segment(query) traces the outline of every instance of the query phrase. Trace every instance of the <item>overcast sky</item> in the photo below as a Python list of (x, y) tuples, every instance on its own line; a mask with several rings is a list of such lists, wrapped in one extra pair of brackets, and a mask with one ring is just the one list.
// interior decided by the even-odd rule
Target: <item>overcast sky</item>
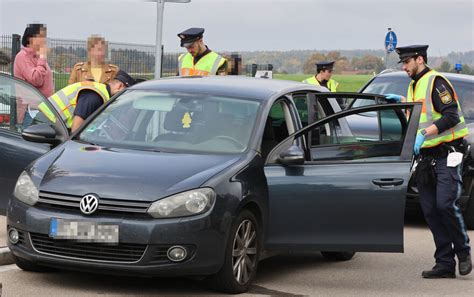
[[(398, 36), (398, 45), (421, 44), (430, 44), (429, 55), (444, 55), (452, 51), (463, 51), (474, 50), (474, 0), (270, 0), (194, 0), (187, 4), (166, 3), (164, 13), (163, 43), (166, 51), (180, 51), (177, 33), (189, 27), (202, 27), (206, 29), (205, 40), (211, 49), (232, 51), (247, 50), (334, 49), (381, 49), (388, 26), (392, 28)], [(0, 0), (0, 34), (23, 33), (26, 23), (39, 22), (47, 24), (49, 37), (72, 39), (85, 39), (92, 34), (100, 34), (110, 41), (145, 44), (155, 44), (156, 33), (156, 3), (139, 0)]]

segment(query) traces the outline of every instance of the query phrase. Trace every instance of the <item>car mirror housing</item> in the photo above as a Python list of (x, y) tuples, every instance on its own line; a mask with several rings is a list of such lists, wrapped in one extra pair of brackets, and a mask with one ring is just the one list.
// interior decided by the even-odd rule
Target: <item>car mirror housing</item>
[(26, 140), (31, 142), (42, 143), (48, 143), (54, 145), (60, 143), (60, 140), (56, 138), (57, 134), (54, 128), (48, 124), (36, 124), (25, 128), (22, 132), (22, 138)]
[(303, 165), (305, 160), (304, 152), (300, 147), (296, 145), (292, 145), (287, 149), (281, 152), (280, 155), (279, 162), (284, 165), (286, 166), (297, 165)]

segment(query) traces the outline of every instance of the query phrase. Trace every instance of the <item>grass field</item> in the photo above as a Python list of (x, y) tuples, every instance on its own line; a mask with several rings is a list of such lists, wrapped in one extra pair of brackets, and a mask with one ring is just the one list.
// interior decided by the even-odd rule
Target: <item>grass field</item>
[[(333, 79), (337, 81), (339, 84), (337, 91), (344, 92), (355, 92), (359, 90), (369, 79), (373, 77), (372, 75), (333, 75)], [(280, 79), (296, 81), (301, 81), (311, 76), (306, 74), (274, 74), (274, 79)]]
[[(333, 79), (340, 83), (339, 84), (338, 91), (345, 92), (355, 92), (359, 90), (373, 75), (333, 75)], [(54, 73), (55, 85), (56, 92), (67, 85), (69, 77), (69, 74), (65, 73)], [(310, 75), (304, 74), (274, 74), (274, 79), (280, 79), (296, 81), (301, 81), (311, 76)]]

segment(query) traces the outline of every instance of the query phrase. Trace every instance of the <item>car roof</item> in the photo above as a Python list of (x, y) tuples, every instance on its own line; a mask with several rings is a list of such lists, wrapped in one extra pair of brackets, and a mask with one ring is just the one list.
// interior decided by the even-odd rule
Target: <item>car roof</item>
[(277, 95), (298, 91), (311, 90), (321, 92), (327, 92), (327, 89), (317, 86), (293, 81), (283, 80), (279, 80), (238, 76), (211, 76), (203, 77), (197, 76), (195, 77), (179, 77), (165, 78), (143, 82), (136, 85), (130, 88), (132, 90), (152, 90), (199, 93), (235, 97), (263, 100), (267, 100)]
[[(461, 80), (469, 82), (473, 82), (474, 80), (474, 76), (472, 75), (454, 73), (450, 73), (440, 72), (450, 80)], [(388, 69), (383, 71), (379, 74), (376, 76), (385, 77), (391, 77), (389, 76), (396, 77), (408, 77), (406, 73), (407, 72), (392, 69)]]

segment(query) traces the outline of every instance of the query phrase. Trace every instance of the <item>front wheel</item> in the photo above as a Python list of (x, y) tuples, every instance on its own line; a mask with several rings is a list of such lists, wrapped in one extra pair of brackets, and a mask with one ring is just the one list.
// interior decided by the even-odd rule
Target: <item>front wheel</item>
[(255, 277), (260, 253), (261, 239), (260, 228), (253, 213), (244, 209), (233, 223), (228, 241), (226, 247), (224, 264), (220, 271), (215, 275), (211, 276), (209, 280), (211, 285), (215, 290), (226, 293), (235, 294), (246, 292), (250, 286)]
[(334, 261), (347, 261), (352, 259), (355, 254), (355, 252), (321, 252), (322, 256), (327, 260)]

